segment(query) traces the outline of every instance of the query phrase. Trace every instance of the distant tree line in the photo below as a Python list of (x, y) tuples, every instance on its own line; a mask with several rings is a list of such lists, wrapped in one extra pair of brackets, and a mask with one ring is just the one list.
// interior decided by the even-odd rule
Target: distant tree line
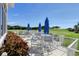
[[(17, 29), (26, 30), (28, 28), (26, 27), (25, 27), (17, 25), (14, 26), (8, 25), (8, 30), (11, 30), (14, 29), (12, 30)], [(38, 30), (38, 27), (31, 27), (31, 30)], [(51, 27), (51, 29), (57, 28), (61, 28), (58, 26), (55, 26)], [(42, 26), (42, 30), (44, 30), (44, 26)]]
[(67, 30), (73, 32), (74, 30), (74, 28), (67, 28)]
[(51, 29), (59, 29), (61, 27), (59, 26), (55, 26), (51, 27)]
[[(12, 30), (16, 29), (23, 30), (27, 30), (27, 27), (25, 27), (17, 25), (14, 26), (8, 25), (8, 30)], [(37, 30), (39, 28), (37, 27), (32, 27), (29, 29), (33, 30)], [(44, 29), (44, 26), (42, 26), (42, 29)]]
[(19, 26), (18, 25), (12, 26), (8, 25), (8, 30), (19, 29), (23, 29), (21, 30), (27, 29), (27, 27)]
[(76, 26), (75, 24), (73, 28), (68, 28), (68, 30), (76, 33), (79, 33), (79, 23), (76, 24)]

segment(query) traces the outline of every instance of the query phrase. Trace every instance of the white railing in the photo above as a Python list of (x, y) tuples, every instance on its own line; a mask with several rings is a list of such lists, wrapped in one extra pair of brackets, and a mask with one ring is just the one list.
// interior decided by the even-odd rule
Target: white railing
[(7, 34), (6, 32), (0, 39), (0, 48), (1, 48), (3, 43), (4, 43), (5, 38)]
[(74, 56), (75, 54), (75, 52), (79, 52), (79, 50), (77, 50), (77, 45), (78, 39), (77, 39), (71, 43), (67, 48), (68, 48), (67, 55), (70, 56)]

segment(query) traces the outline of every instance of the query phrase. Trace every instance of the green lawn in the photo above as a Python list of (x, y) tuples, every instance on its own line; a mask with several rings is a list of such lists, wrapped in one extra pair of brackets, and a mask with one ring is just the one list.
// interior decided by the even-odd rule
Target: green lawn
[(67, 47), (75, 40), (69, 39), (65, 39), (67, 40), (64, 40), (62, 45), (65, 47)]
[(79, 33), (77, 33), (71, 32), (65, 29), (50, 29), (50, 33), (53, 33), (59, 35), (64, 35), (65, 37), (78, 38), (79, 38)]

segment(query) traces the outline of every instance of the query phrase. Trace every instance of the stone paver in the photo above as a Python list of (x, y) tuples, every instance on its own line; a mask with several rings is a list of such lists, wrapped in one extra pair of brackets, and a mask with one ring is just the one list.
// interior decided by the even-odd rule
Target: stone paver
[(49, 56), (66, 56), (67, 54), (67, 49), (61, 46), (52, 51), (52, 54)]

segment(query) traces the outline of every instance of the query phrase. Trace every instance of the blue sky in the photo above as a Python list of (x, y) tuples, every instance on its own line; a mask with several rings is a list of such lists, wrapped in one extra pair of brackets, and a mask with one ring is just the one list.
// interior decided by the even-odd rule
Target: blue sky
[(76, 24), (77, 24), (78, 21), (79, 23), (79, 4), (57, 4), (59, 3), (55, 4), (56, 3), (48, 4), (35, 4), (29, 3), (23, 4), (25, 3), (21, 4), (23, 3), (19, 3), (15, 4), (13, 8), (9, 8), (8, 11), (8, 24), (11, 25), (16, 25), (27, 26), (28, 22), (32, 28), (33, 27), (38, 26), (39, 23), (41, 23), (41, 25), (44, 25), (44, 22), (46, 18), (47, 16), (49, 20), (50, 27), (55, 26), (60, 26), (61, 28), (65, 28), (72, 27)]

